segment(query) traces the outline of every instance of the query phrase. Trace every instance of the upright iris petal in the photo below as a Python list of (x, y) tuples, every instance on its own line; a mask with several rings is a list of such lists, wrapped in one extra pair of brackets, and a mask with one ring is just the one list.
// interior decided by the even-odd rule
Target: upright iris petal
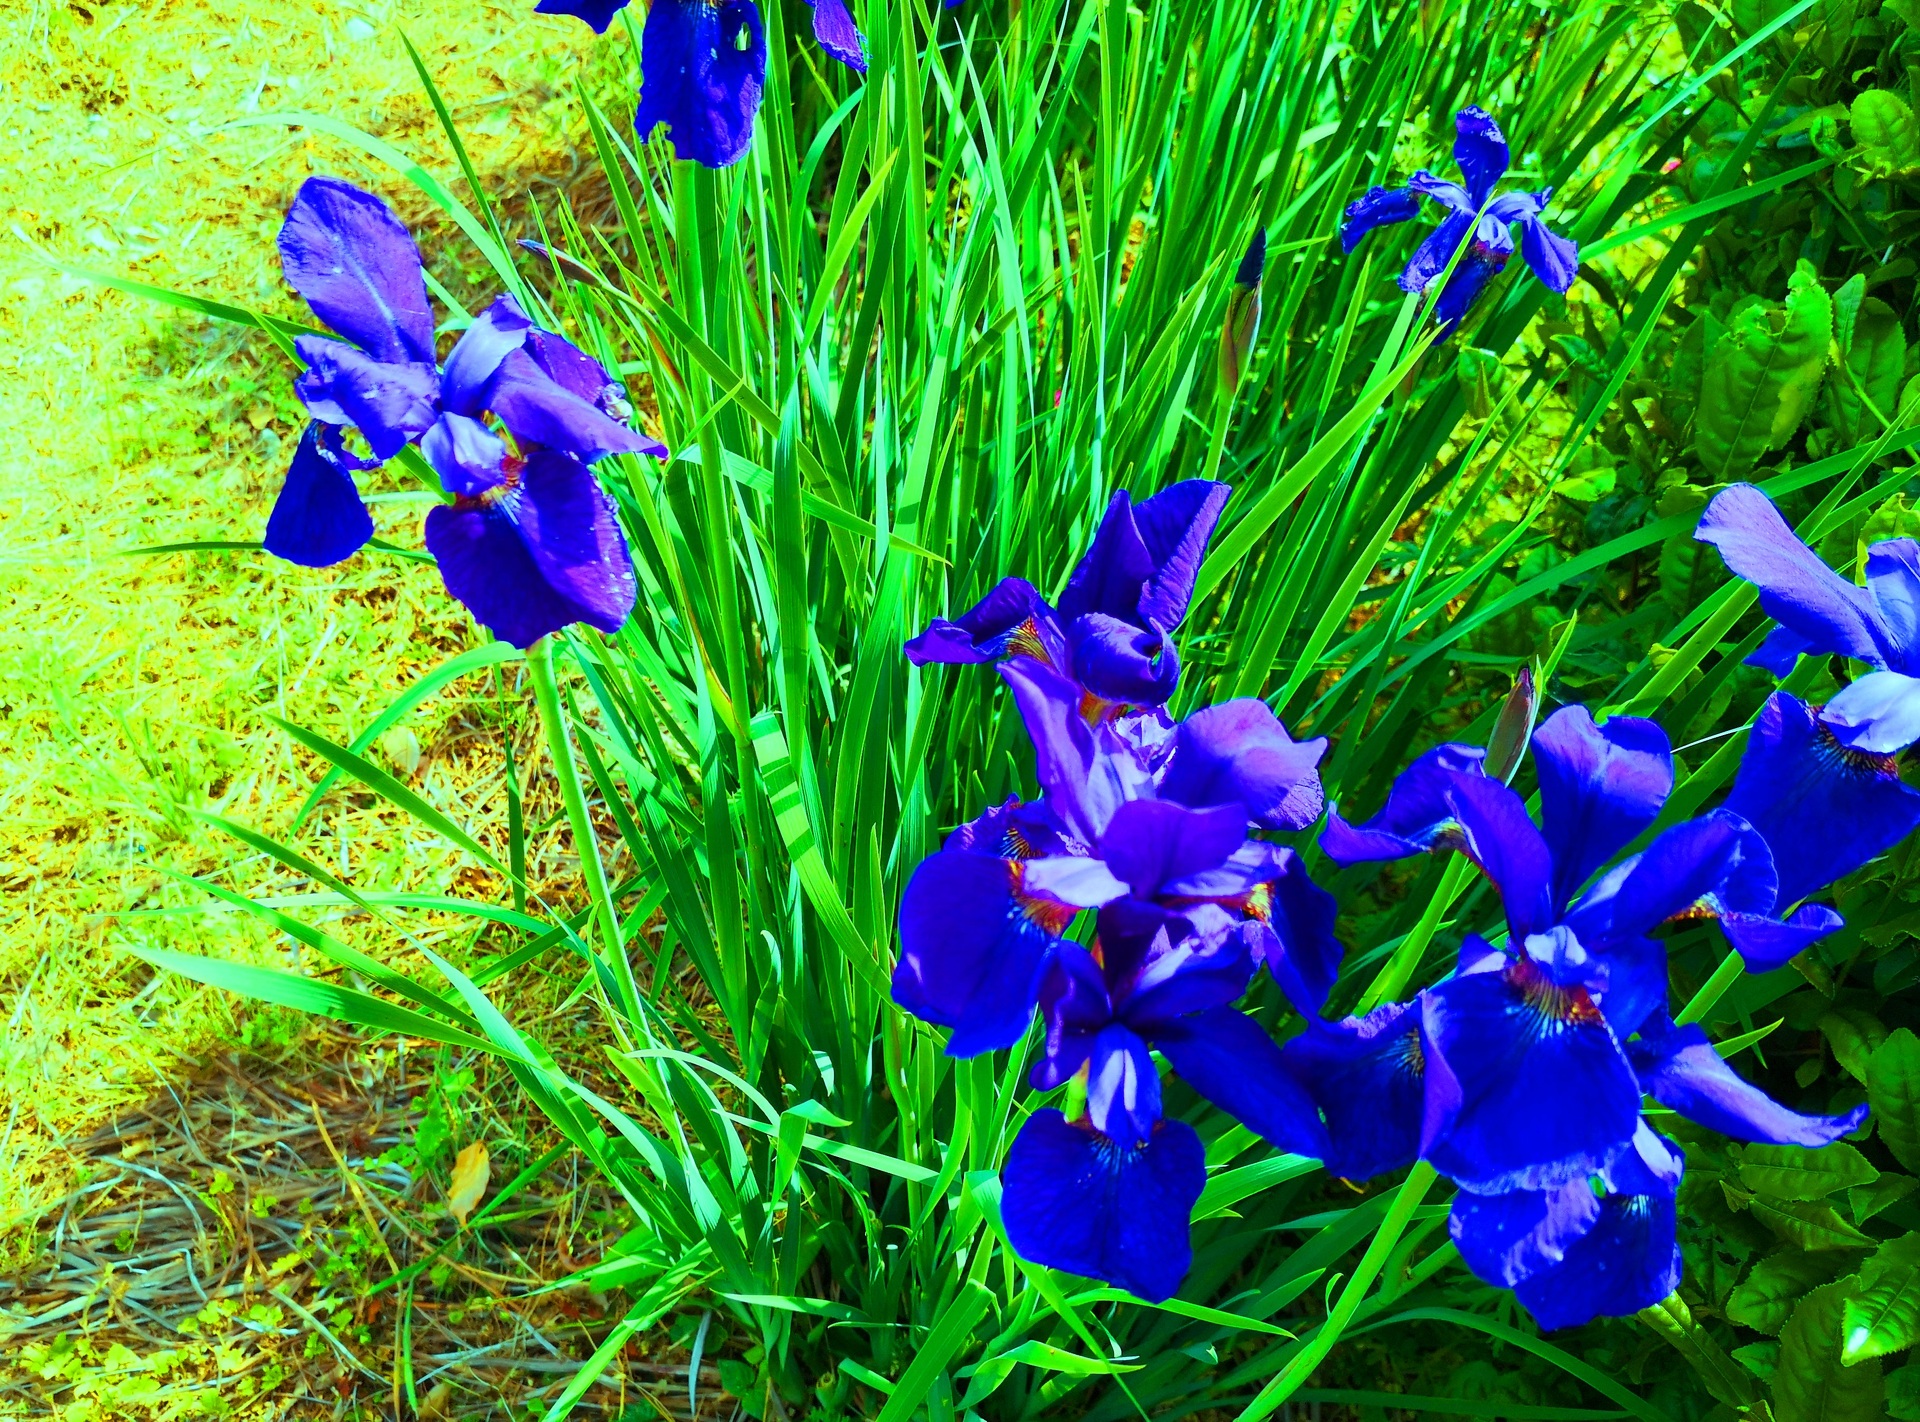
[(1454, 158), (1466, 181), (1468, 193), (1475, 208), (1482, 207), (1510, 166), (1509, 148), (1503, 133), (1491, 115), (1481, 106), (1468, 106), (1456, 115), (1456, 138), (1453, 149)]
[(1318, 817), (1325, 799), (1317, 769), (1328, 743), (1324, 736), (1296, 743), (1265, 703), (1255, 698), (1242, 698), (1199, 709), (1176, 725), (1170, 753), (1158, 790), (1163, 797), (1196, 807), (1239, 802), (1252, 822), (1269, 830), (1303, 830)]
[(715, 169), (737, 162), (751, 145), (754, 122), (762, 99), (767, 53), (758, 7), (750, 0), (655, 0), (649, 7), (642, 37), (642, 87), (634, 125), (642, 141), (649, 141), (657, 126), (665, 124), (678, 156)]
[(536, 447), (524, 459), (504, 456), (490, 483), (481, 476), (476, 491), (428, 511), (425, 544), (435, 556), (448, 591), (500, 639), (524, 649), (546, 634), (582, 621), (610, 635), (620, 630), (633, 606), (636, 586), (629, 553), (611, 501), (582, 462), (566, 454)]
[(1584, 706), (1568, 706), (1548, 718), (1533, 735), (1532, 747), (1539, 778), (1543, 830), (1553, 858), (1553, 901), (1563, 909), (1592, 873), (1654, 821), (1673, 787), (1674, 775), (1668, 739), (1657, 723), (1642, 718), (1617, 716), (1598, 727)]
[(304, 181), (277, 236), (285, 276), (321, 319), (376, 361), (386, 364), (434, 366), (434, 325), (418, 249), (410, 233), (382, 200), (339, 179), (317, 175)]

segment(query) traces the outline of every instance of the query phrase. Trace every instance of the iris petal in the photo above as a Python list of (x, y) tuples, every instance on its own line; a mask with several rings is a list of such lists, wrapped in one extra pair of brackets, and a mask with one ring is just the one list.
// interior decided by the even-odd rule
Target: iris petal
[(337, 428), (319, 421), (308, 422), (268, 521), (263, 540), (264, 549), (278, 557), (306, 567), (325, 567), (342, 561), (363, 547), (373, 535), (373, 520), (355, 485)]
[(1246, 839), (1244, 812), (1238, 804), (1197, 810), (1164, 801), (1137, 800), (1118, 805), (1100, 841), (1100, 856), (1117, 878), (1129, 884), (1137, 897), (1150, 898), (1166, 885), (1223, 864)]
[[(1470, 236), (1475, 220), (1468, 214), (1451, 213), (1421, 242), (1397, 281), (1402, 290), (1411, 293), (1424, 291), (1453, 261), (1454, 254)], [(1463, 258), (1461, 266), (1466, 267), (1468, 258)]]
[(1849, 749), (1883, 755), (1897, 753), (1920, 739), (1920, 679), (1894, 671), (1874, 671), (1858, 678), (1838, 692), (1822, 709), (1821, 720), (1841, 745)]
[(914, 664), (941, 663), (979, 664), (1022, 653), (1052, 663), (1065, 661), (1052, 609), (1026, 579), (1008, 577), (996, 585), (982, 600), (955, 619), (935, 619), (926, 630), (905, 644), (906, 654)]
[(1453, 149), (1455, 160), (1466, 181), (1466, 187), (1475, 208), (1482, 206), (1494, 187), (1511, 166), (1507, 141), (1497, 123), (1485, 109), (1478, 106), (1469, 106), (1456, 114), (1456, 138)]
[(1559, 1266), (1532, 1274), (1516, 1286), (1515, 1295), (1543, 1330), (1577, 1327), (1601, 1316), (1628, 1316), (1660, 1302), (1675, 1290), (1681, 1277), (1681, 1255), (1676, 1240), (1675, 1195), (1670, 1189), (1655, 1193), (1631, 1195), (1612, 1192), (1600, 1202), (1599, 1218), (1581, 1238), (1569, 1245)]
[(1555, 292), (1564, 293), (1570, 289), (1578, 274), (1579, 248), (1574, 240), (1551, 231), (1544, 222), (1536, 218), (1521, 223), (1521, 250), (1523, 258), (1542, 283)]
[(294, 345), (307, 367), (296, 379), (295, 392), (315, 418), (337, 425), (351, 425), (361, 430), (375, 458), (383, 462), (393, 458), (410, 442), (420, 437), (437, 419), (438, 374), (433, 366), (382, 362), (345, 343), (321, 337), (298, 336)]
[(813, 31), (816, 40), (828, 54), (856, 72), (865, 73), (868, 67), (864, 46), (864, 38), (857, 26), (845, 0), (813, 0)]
[(1878, 541), (1869, 548), (1866, 563), (1867, 585), (1876, 607), (1889, 631), (1889, 661), (1894, 670), (1916, 672), (1915, 658), (1920, 655), (1920, 543), (1910, 537)]
[(1318, 843), (1328, 856), (1343, 867), (1358, 863), (1402, 858), (1433, 848), (1453, 826), (1453, 813), (1446, 800), (1446, 793), (1458, 775), (1483, 776), (1484, 749), (1450, 742), (1427, 750), (1395, 779), (1383, 810), (1362, 825), (1351, 825), (1330, 809)]
[(1839, 1117), (1806, 1115), (1790, 1110), (1738, 1076), (1719, 1056), (1700, 1027), (1692, 1024), (1677, 1027), (1661, 1012), (1642, 1024), (1640, 1038), (1628, 1044), (1628, 1052), (1641, 1085), (1648, 1094), (1688, 1118), (1738, 1140), (1819, 1148), (1857, 1130), (1869, 1112), (1864, 1104)]
[(1370, 232), (1382, 226), (1398, 224), (1411, 220), (1418, 215), (1420, 206), (1419, 195), (1410, 188), (1391, 189), (1377, 185), (1345, 207), (1340, 235), (1343, 250), (1350, 254)]
[(1426, 1035), (1459, 1083), (1461, 1101), (1427, 1155), (1436, 1167), (1476, 1194), (1552, 1188), (1603, 1169), (1631, 1140), (1639, 1115), (1640, 1090), (1614, 1035), (1584, 989), (1559, 987), (1530, 961), (1522, 960), (1499, 972), (1453, 978), (1426, 993)]
[(751, 144), (755, 119), (762, 99), (767, 53), (759, 12), (752, 0), (652, 0), (642, 35), (642, 88), (634, 124), (642, 142), (649, 141), (657, 125), (665, 124), (678, 156), (714, 169), (738, 162)]
[(1563, 909), (1587, 878), (1656, 819), (1672, 788), (1674, 776), (1668, 737), (1654, 721), (1636, 717), (1614, 716), (1601, 728), (1584, 706), (1573, 705), (1556, 712), (1536, 730), (1531, 744), (1539, 779), (1543, 831), (1553, 859), (1553, 902)]
[(1893, 634), (1867, 591), (1840, 577), (1797, 537), (1765, 494), (1751, 485), (1736, 485), (1717, 494), (1708, 505), (1693, 536), (1718, 548), (1730, 572), (1756, 586), (1762, 611), (1806, 640), (1805, 651), (1841, 654), (1879, 666), (1888, 666)]
[[(1348, 1018), (1335, 1024), (1310, 1019), (1306, 1032), (1289, 1040), (1281, 1050), (1286, 1070), (1311, 1096), (1324, 1119), (1328, 1140), (1323, 1160), (1330, 1175), (1358, 1181), (1411, 1164), (1419, 1154), (1430, 1116), (1436, 1126), (1451, 1104), (1456, 1084), (1425, 1046), (1419, 1002), (1384, 1004), (1363, 1018)], [(1439, 1066), (1440, 1074), (1428, 1082), (1429, 1066)]]
[(1516, 1191), (1498, 1195), (1478, 1195), (1462, 1192), (1456, 1196), (1449, 1217), (1449, 1234), (1469, 1268), (1484, 1281), (1510, 1288), (1534, 1274), (1562, 1263), (1567, 1248), (1587, 1233), (1602, 1215), (1602, 1202), (1587, 1179), (1580, 1178), (1548, 1191)]
[(1327, 1135), (1311, 1097), (1287, 1072), (1279, 1046), (1249, 1016), (1223, 1005), (1160, 1028), (1153, 1041), (1178, 1074), (1202, 1096), (1282, 1150), (1323, 1159), (1328, 1151)]
[(317, 176), (304, 181), (277, 236), (285, 276), (327, 325), (359, 346), (373, 360), (389, 364), (434, 366), (435, 360), (434, 325), (416, 241), (383, 200), (336, 178)]
[(1088, 1120), (1094, 1129), (1124, 1148), (1136, 1149), (1147, 1144), (1161, 1118), (1161, 1087), (1147, 1044), (1125, 1024), (1112, 1023), (1100, 1030), (1091, 1042), (1088, 1058), (1087, 1102)]
[(1527, 814), (1524, 801), (1509, 787), (1491, 778), (1462, 776), (1444, 794), (1460, 828), (1464, 850), (1494, 882), (1500, 891), (1511, 930), (1517, 939), (1543, 930), (1555, 921), (1550, 886), (1554, 866), (1546, 842)]
[(591, 27), (596, 34), (604, 33), (615, 14), (626, 7), (628, 0), (539, 0), (534, 8), (536, 13), (572, 16), (581, 19)]
[(1176, 726), (1171, 754), (1158, 788), (1162, 798), (1193, 806), (1217, 805), (1237, 801), (1245, 807), (1248, 818), (1265, 829), (1301, 830), (1317, 819), (1325, 799), (1316, 767), (1329, 744), (1325, 737), (1295, 743), (1269, 707), (1257, 698), (1242, 698), (1201, 708)]
[(1182, 1121), (1164, 1121), (1144, 1147), (1130, 1151), (1082, 1126), (1068, 1123), (1058, 1110), (1042, 1109), (1027, 1119), (1009, 1152), (1004, 1172), (1003, 1219), (1013, 1248), (1027, 1261), (1112, 1283), (1149, 1302), (1162, 1302), (1176, 1292), (1192, 1263), (1189, 1229), (1192, 1210), (1205, 1184), (1204, 1150), (1196, 1133)]
[(1131, 622), (1097, 612), (1076, 617), (1067, 628), (1070, 667), (1075, 678), (1087, 689), (1108, 700), (1157, 706), (1169, 700), (1178, 683), (1179, 663), (1176, 647), (1159, 627), (1138, 627)]
[(1816, 722), (1812, 709), (1785, 692), (1776, 692), (1765, 704), (1755, 722), (1726, 809), (1743, 817), (1763, 836), (1773, 854), (1782, 906), (1797, 902), (1884, 852), (1920, 824), (1920, 794), (1904, 784), (1891, 757), (1847, 750)]

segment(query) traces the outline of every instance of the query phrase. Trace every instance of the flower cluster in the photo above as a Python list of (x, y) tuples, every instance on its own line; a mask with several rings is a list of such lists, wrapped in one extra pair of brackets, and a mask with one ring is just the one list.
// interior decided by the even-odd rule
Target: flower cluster
[[(715, 169), (733, 164), (748, 151), (763, 93), (768, 53), (756, 0), (653, 0), (648, 7), (641, 42), (642, 86), (634, 124), (643, 143), (664, 123), (678, 157)], [(865, 43), (845, 0), (812, 0), (814, 38), (828, 54), (857, 73), (866, 72)], [(575, 16), (601, 34), (629, 0), (538, 0), (535, 12)]]
[[(524, 649), (549, 632), (578, 621), (615, 633), (635, 601), (635, 572), (613, 505), (587, 466), (611, 452), (641, 452), (665, 459), (665, 446), (631, 429), (623, 389), (599, 363), (562, 338), (535, 326), (511, 295), (502, 295), (466, 328), (441, 366), (419, 250), (410, 234), (382, 200), (338, 179), (317, 176), (303, 183), (277, 239), (286, 278), (339, 338), (301, 334), (294, 343), (306, 366), (294, 388), (311, 415), (264, 533), (266, 550), (303, 566), (330, 566), (367, 544), (374, 526), (353, 478), (416, 445), (452, 500), (428, 512), (424, 533), (449, 592), (498, 637)], [(343, 437), (349, 426), (361, 433), (371, 457), (353, 454)]]
[[(1351, 254), (1366, 235), (1378, 227), (1406, 222), (1418, 216), (1423, 196), (1438, 203), (1447, 215), (1417, 248), (1397, 281), (1409, 293), (1423, 292), (1453, 264), (1452, 272), (1435, 303), (1435, 315), (1449, 333), (1458, 326), (1491, 278), (1503, 268), (1515, 249), (1513, 229), (1519, 227), (1522, 258), (1547, 287), (1562, 294), (1571, 287), (1578, 270), (1578, 244), (1551, 231), (1541, 218), (1553, 190), (1494, 192), (1510, 165), (1508, 144), (1496, 122), (1483, 108), (1469, 107), (1457, 113), (1454, 153), (1465, 186), (1435, 177), (1424, 169), (1415, 173), (1405, 188), (1374, 187), (1346, 208), (1341, 233), (1342, 248)], [(1454, 259), (1464, 240), (1468, 245), (1455, 265)]]
[[(1186, 616), (1201, 557), (1229, 491), (1192, 480), (1137, 504), (1120, 492), (1055, 607), (1017, 577), (906, 644), (914, 662), (996, 663), (1033, 742), (1039, 800), (1012, 800), (961, 826), (915, 870), (903, 897), (894, 999), (910, 1013), (951, 1030), (948, 1053), (967, 1057), (1020, 1043), (1038, 1011), (1043, 1037), (1032, 1086), (1067, 1094), (1026, 1119), (1005, 1161), (1003, 1211), (1009, 1239), (1023, 1257), (1165, 1299), (1191, 1263), (1188, 1225), (1205, 1180), (1204, 1150), (1193, 1127), (1165, 1116), (1154, 1052), (1198, 1094), (1282, 1149), (1320, 1158), (1332, 1174), (1356, 1181), (1425, 1161), (1456, 1184), (1451, 1236), (1476, 1274), (1507, 1288), (1549, 1329), (1635, 1311), (1662, 1300), (1678, 1283), (1675, 1200), (1685, 1157), (1641, 1112), (1644, 1098), (1737, 1139), (1818, 1147), (1859, 1128), (1866, 1111), (1808, 1117), (1778, 1104), (1727, 1067), (1699, 1027), (1672, 1019), (1662, 924), (1714, 919), (1751, 971), (1770, 971), (1842, 925), (1837, 912), (1800, 901), (1889, 847), (1920, 822), (1920, 799), (1877, 757), (1839, 747), (1800, 701), (1776, 693), (1756, 721), (1731, 794), (1718, 809), (1658, 828), (1675, 781), (1669, 741), (1653, 721), (1562, 707), (1531, 737), (1540, 819), (1506, 782), (1528, 743), (1502, 722), (1500, 753), (1454, 743), (1430, 749), (1398, 777), (1381, 812), (1357, 825), (1324, 805), (1317, 769), (1325, 739), (1295, 742), (1262, 701), (1238, 699), (1173, 720), (1163, 709), (1179, 676), (1171, 636)], [(1497, 943), (1470, 934), (1447, 980), (1359, 1017), (1323, 1017), (1341, 962), (1333, 902), (1293, 851), (1265, 836), (1312, 826), (1325, 810), (1320, 848), (1342, 866), (1458, 849), (1498, 888), (1507, 924)], [(1264, 969), (1306, 1021), (1282, 1048), (1234, 1004)]]

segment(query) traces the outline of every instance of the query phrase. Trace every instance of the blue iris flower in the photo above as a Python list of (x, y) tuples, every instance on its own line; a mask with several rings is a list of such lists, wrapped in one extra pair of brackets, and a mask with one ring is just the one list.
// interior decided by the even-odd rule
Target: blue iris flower
[[(636, 596), (632, 564), (611, 502), (586, 466), (614, 451), (667, 456), (666, 447), (629, 427), (623, 388), (593, 359), (558, 336), (534, 326), (511, 296), (501, 296), (465, 330), (442, 368), (435, 361), (435, 329), (417, 245), (383, 200), (337, 179), (316, 176), (302, 184), (278, 237), (286, 278), (339, 337), (299, 335), (295, 346), (306, 366), (294, 388), (312, 416), (265, 531), (267, 551), (305, 566), (326, 566), (352, 555), (372, 536), (372, 522), (352, 478), (416, 444), (456, 502), (429, 512), (425, 534), (450, 593), (500, 638), (522, 647), (571, 622), (585, 622), (611, 634), (623, 624)], [(346, 426), (360, 431), (372, 458), (353, 455), (341, 436)]]
[(1230, 492), (1226, 484), (1189, 479), (1135, 504), (1125, 490), (1115, 491), (1091, 546), (1070, 576), (1056, 611), (1025, 579), (1007, 578), (958, 619), (938, 619), (905, 646), (912, 662), (977, 663), (1025, 656), (1070, 674), (1094, 695), (1113, 702), (1150, 706), (1164, 704), (1178, 683), (1179, 665), (1172, 635), (1186, 616), (1204, 553)]
[(1040, 999), (1047, 1041), (1031, 1078), (1036, 1089), (1051, 1090), (1080, 1075), (1086, 1083), (1085, 1114), (1076, 1122), (1053, 1110), (1037, 1112), (1024, 1125), (1008, 1157), (1003, 1207), (1010, 1242), (1028, 1260), (1113, 1282), (1152, 1302), (1171, 1296), (1190, 1265), (1189, 1216), (1205, 1179), (1203, 1155), (1191, 1126), (1162, 1116), (1160, 1083), (1150, 1052), (1156, 1048), (1194, 1090), (1282, 1149), (1318, 1157), (1326, 1139), (1312, 1102), (1283, 1069), (1279, 1049), (1259, 1025), (1228, 1005), (1242, 995), (1257, 965), (1259, 926), (1209, 903), (1178, 911), (1129, 896), (1101, 909), (1093, 946), (1062, 945), (1050, 969)]
[[(715, 169), (740, 160), (750, 145), (764, 86), (767, 54), (759, 9), (753, 0), (651, 0), (642, 34), (642, 87), (634, 125), (644, 143), (664, 123), (679, 157)], [(868, 69), (863, 37), (845, 0), (810, 0), (815, 40), (835, 59), (860, 74)], [(601, 34), (628, 0), (538, 0), (535, 12), (575, 16)]]
[(1342, 248), (1349, 253), (1375, 228), (1410, 221), (1419, 213), (1422, 196), (1438, 203), (1447, 213), (1438, 227), (1421, 243), (1398, 279), (1404, 292), (1423, 292), (1446, 269), (1464, 240), (1469, 243), (1436, 303), (1435, 316), (1450, 331), (1459, 324), (1490, 279), (1503, 268), (1514, 249), (1513, 228), (1519, 227), (1522, 257), (1542, 282), (1557, 293), (1569, 290), (1578, 272), (1578, 247), (1574, 241), (1549, 230), (1541, 216), (1553, 190), (1493, 192), (1510, 165), (1508, 145), (1495, 120), (1481, 107), (1469, 107), (1457, 114), (1454, 152), (1465, 186), (1437, 178), (1426, 170), (1417, 171), (1404, 189), (1374, 187), (1347, 207), (1341, 231)]
[(1821, 710), (1820, 723), (1842, 748), (1891, 755), (1920, 739), (1920, 544), (1908, 537), (1878, 541), (1867, 550), (1865, 588), (1835, 573), (1794, 533), (1765, 494), (1751, 485), (1736, 485), (1715, 495), (1702, 516), (1694, 537), (1717, 547), (1730, 571), (1757, 587), (1761, 608), (1778, 624), (1747, 661), (1784, 678), (1802, 654), (1838, 654), (1867, 664), (1875, 669), (1846, 686)]

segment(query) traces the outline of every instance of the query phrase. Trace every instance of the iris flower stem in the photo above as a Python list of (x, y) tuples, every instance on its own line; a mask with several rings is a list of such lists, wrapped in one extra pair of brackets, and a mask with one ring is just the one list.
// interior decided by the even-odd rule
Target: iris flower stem
[(1436, 890), (1415, 926), (1400, 944), (1363, 994), (1355, 1009), (1356, 1014), (1363, 1014), (1384, 1001), (1397, 1000), (1406, 987), (1446, 912), (1457, 898), (1473, 870), (1472, 862), (1463, 855), (1457, 855), (1450, 861)]
[(1219, 393), (1217, 401), (1218, 410), (1211, 436), (1203, 478), (1207, 480), (1215, 480), (1223, 455), (1225, 442), (1235, 401), (1234, 393), (1223, 389)]
[(563, 801), (601, 938), (620, 987), (626, 1015), (636, 1024), (643, 1023), (638, 993), (620, 936), (618, 915), (600, 856), (554, 675), (550, 637), (542, 637), (525, 654), (550, 758), (561, 788)]
[(1236, 1422), (1258, 1422), (1276, 1412), (1302, 1385), (1342, 1337), (1437, 1176), (1432, 1165), (1419, 1160), (1401, 1186), (1377, 1233), (1321, 1328), (1243, 1410)]
[(1676, 1024), (1683, 1025), (1699, 1021), (1709, 1012), (1744, 971), (1744, 964), (1738, 952), (1730, 951), (1712, 974), (1675, 1017)]

